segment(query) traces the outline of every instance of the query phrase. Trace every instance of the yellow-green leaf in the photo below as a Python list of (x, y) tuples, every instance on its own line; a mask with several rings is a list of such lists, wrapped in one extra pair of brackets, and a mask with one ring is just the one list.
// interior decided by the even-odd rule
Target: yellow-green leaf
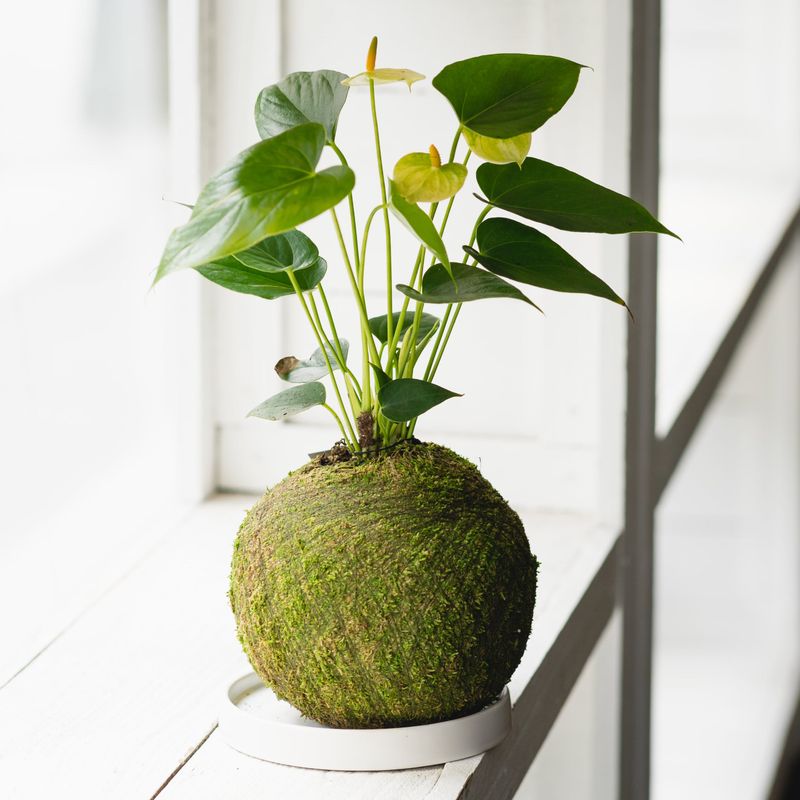
[(353, 86), (368, 85), (371, 81), (376, 85), (398, 82), (405, 82), (410, 89), (413, 83), (425, 79), (424, 75), (409, 69), (380, 68), (363, 72), (345, 79), (341, 83), (347, 86)]
[(501, 139), (484, 136), (468, 129), (464, 129), (463, 133), (469, 147), (475, 155), (484, 160), (495, 164), (516, 163), (520, 166), (530, 150), (532, 138), (531, 132), (525, 133), (505, 139)]
[(460, 190), (467, 176), (467, 170), (464, 165), (456, 163), (445, 164), (439, 167), (433, 166), (429, 153), (410, 153), (399, 160), (395, 166), (393, 174), (393, 180), (400, 194), (410, 202), (437, 202), (450, 198)]

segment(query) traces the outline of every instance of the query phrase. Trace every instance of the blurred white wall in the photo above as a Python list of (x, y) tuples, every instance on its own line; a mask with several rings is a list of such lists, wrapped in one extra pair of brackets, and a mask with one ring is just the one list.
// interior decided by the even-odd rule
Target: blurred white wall
[(0, 510), (0, 536), (18, 541), (85, 494), (90, 507), (93, 496), (107, 492), (164, 497), (172, 486), (174, 448), (167, 339), (169, 320), (167, 295), (147, 292), (169, 222), (162, 201), (166, 156), (166, 17), (164, 4), (155, 0), (140, 3), (73, 0), (61, 4), (22, 3), (4, 11), (0, 35), (0, 74), (5, 112), (0, 130), (0, 216), (3, 221), (3, 266), (0, 270), (0, 484), (4, 489)]
[(653, 790), (655, 800), (729, 798), (758, 800), (767, 796), (794, 707), (800, 676), (800, 496), (800, 370), (797, 304), (800, 299), (800, 240), (789, 255), (723, 384), (663, 499), (658, 514), (655, 593), (656, 605)]
[(662, 89), (662, 164), (660, 218), (684, 240), (660, 239), (658, 342), (658, 430), (665, 434), (705, 367), (800, 200), (800, 4), (794, 0), (737, 0), (730, 2), (663, 0)]

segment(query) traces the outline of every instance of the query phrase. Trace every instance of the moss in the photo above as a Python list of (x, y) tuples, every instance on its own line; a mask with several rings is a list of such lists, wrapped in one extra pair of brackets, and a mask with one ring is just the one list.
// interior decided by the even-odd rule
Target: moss
[(537, 567), (519, 517), (471, 463), (445, 448), (430, 444), (402, 445), (374, 458), (328, 465), (308, 464), (266, 493), (246, 515), (234, 547), (230, 596), (240, 640), (255, 670), (274, 691), (312, 719), (339, 727), (374, 727), (419, 723), (455, 717), (481, 708), (499, 694), (519, 662), (529, 634), (535, 596)]

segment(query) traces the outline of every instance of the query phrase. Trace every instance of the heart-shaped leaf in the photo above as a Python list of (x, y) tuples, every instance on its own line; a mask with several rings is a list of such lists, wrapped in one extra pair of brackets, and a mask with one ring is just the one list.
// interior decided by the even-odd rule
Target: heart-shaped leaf
[(323, 384), (316, 382), (295, 386), (282, 391), (266, 400), (249, 412), (249, 416), (275, 421), (295, 415), (315, 406), (322, 404), (326, 401), (326, 391)]
[(374, 373), (377, 385), (379, 389), (391, 382), (391, 378), (383, 371), (381, 367), (374, 364), (375, 363), (370, 362), (370, 365)]
[[(267, 272), (246, 266), (232, 256), (198, 267), (197, 271), (209, 280), (232, 291), (255, 295), (265, 299), (273, 299), (294, 294), (295, 290), (286, 272)], [(324, 277), (327, 267), (325, 260), (319, 257), (315, 265), (295, 272), (295, 277), (302, 291), (308, 291), (316, 287)]]
[(595, 183), (573, 172), (545, 161), (528, 157), (520, 167), (512, 164), (503, 165), (483, 164), (477, 170), (477, 180), (489, 203), (526, 218), (565, 230), (608, 233), (653, 232), (675, 235), (654, 218), (644, 207), (630, 198)]
[(531, 133), (524, 133), (510, 138), (500, 139), (483, 136), (472, 131), (465, 129), (463, 132), (468, 145), (473, 153), (484, 160), (496, 164), (514, 163), (521, 165), (530, 150), (532, 139)]
[(311, 122), (323, 125), (328, 142), (334, 141), (339, 116), (348, 94), (348, 87), (341, 82), (348, 77), (343, 73), (330, 70), (319, 70), (312, 72), (294, 72), (279, 82), (263, 89), (257, 99), (255, 111), (256, 126), (262, 139), (270, 138), (296, 126)]
[(409, 202), (403, 198), (393, 180), (389, 180), (390, 192), (389, 208), (394, 215), (418, 240), (421, 244), (438, 258), (449, 271), (450, 263), (444, 244), (430, 217), (426, 214), (415, 204)]
[(430, 153), (411, 153), (401, 158), (394, 167), (393, 180), (398, 191), (409, 203), (428, 202), (437, 202), (450, 198), (460, 190), (467, 176), (467, 170), (464, 165), (456, 163), (433, 166)]
[[(387, 315), (381, 315), (368, 319), (370, 331), (382, 344), (388, 344), (388, 336)], [(422, 312), (417, 335), (417, 342), (421, 341), (430, 331), (438, 325), (439, 320), (436, 316)], [(413, 326), (414, 313), (405, 313), (403, 325), (398, 338), (399, 341), (404, 333)], [(393, 322), (393, 332), (396, 332), (402, 312), (394, 312), (392, 316)]]
[[(292, 356), (288, 356), (279, 360), (274, 368), (280, 378), (291, 383), (307, 383), (328, 375), (328, 368), (321, 348), (317, 348), (308, 359), (300, 360)], [(325, 350), (333, 370), (339, 369), (336, 353), (332, 347), (325, 343)], [(345, 362), (349, 351), (349, 342), (345, 339), (340, 339), (343, 354)]]
[(396, 287), (401, 293), (417, 301), (436, 304), (448, 303), (458, 303), (491, 298), (509, 298), (521, 300), (537, 308), (519, 289), (493, 274), (480, 268), (453, 262), (452, 267), (452, 278), (441, 264), (434, 265), (424, 274), (421, 293), (409, 286), (401, 284)]
[(266, 272), (281, 272), (290, 269), (297, 271), (313, 266), (320, 260), (319, 252), (313, 241), (300, 231), (294, 230), (264, 239), (252, 247), (234, 254), (234, 258), (246, 266)]
[(551, 56), (516, 54), (495, 54), (475, 57), (448, 65), (432, 80), (433, 86), (448, 99), (463, 126), (481, 135), (503, 139), (534, 131), (561, 109), (575, 89), (582, 65), (565, 59)]
[(409, 69), (385, 68), (380, 68), (366, 71), (344, 79), (343, 84), (347, 86), (354, 86), (369, 85), (370, 81), (377, 85), (399, 82), (405, 82), (410, 90), (413, 83), (425, 79), (424, 75)]
[(378, 396), (381, 411), (387, 419), (397, 422), (407, 422), (417, 417), (437, 405), (450, 398), (462, 395), (426, 381), (409, 378), (401, 378), (385, 384), (379, 389)]
[(624, 306), (625, 302), (602, 280), (584, 267), (566, 251), (544, 234), (517, 221), (501, 218), (485, 219), (478, 228), (477, 234), (478, 250), (464, 246), (465, 251), (492, 272), (512, 280), (556, 291), (588, 294), (607, 299)]
[(173, 231), (168, 241), (156, 274), (155, 283), (171, 272), (185, 268), (198, 267), (252, 247), (264, 238), (287, 231), (333, 207), (352, 190), (356, 177), (346, 166), (334, 166), (317, 173), (315, 169), (325, 143), (325, 132), (321, 125), (311, 123), (292, 128), (277, 136), (263, 141), (244, 151), (205, 186), (196, 203), (189, 222)]

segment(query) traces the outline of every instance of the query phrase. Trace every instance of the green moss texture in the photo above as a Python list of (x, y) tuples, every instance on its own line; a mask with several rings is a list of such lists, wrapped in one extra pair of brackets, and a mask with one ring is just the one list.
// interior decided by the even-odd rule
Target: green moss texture
[(404, 444), (376, 457), (324, 466), (311, 462), (266, 493), (246, 515), (234, 547), (230, 594), (240, 640), (255, 670), (276, 693), (312, 719), (336, 727), (384, 727), (438, 721), (477, 711), (495, 698), (509, 680), (524, 651), (530, 630), (536, 590), (537, 565), (519, 518), (473, 464), (440, 445)]

